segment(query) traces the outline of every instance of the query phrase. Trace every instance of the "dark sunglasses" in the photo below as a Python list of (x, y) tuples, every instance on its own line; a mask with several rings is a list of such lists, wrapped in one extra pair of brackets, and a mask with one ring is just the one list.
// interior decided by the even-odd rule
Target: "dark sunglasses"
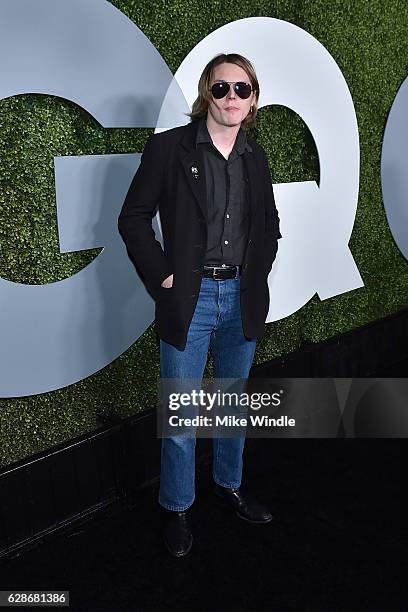
[(247, 99), (250, 95), (253, 90), (251, 84), (244, 82), (231, 82), (221, 81), (213, 84), (211, 88), (211, 93), (215, 99), (220, 99), (224, 97), (228, 94), (230, 90), (230, 86), (233, 85), (233, 89), (236, 94), (242, 99)]

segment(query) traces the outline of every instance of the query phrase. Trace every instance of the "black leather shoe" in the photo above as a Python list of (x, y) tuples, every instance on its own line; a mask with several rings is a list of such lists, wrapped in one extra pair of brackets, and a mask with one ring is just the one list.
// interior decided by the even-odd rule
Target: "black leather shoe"
[(235, 509), (237, 516), (242, 519), (254, 523), (269, 523), (273, 518), (272, 514), (263, 506), (254, 501), (251, 501), (245, 497), (240, 489), (238, 488), (231, 489), (215, 484), (214, 489), (214, 493), (228, 503), (231, 507)]
[(164, 543), (169, 553), (175, 557), (181, 557), (187, 555), (191, 549), (192, 545), (193, 539), (189, 522), (189, 518), (187, 515), (187, 511), (180, 512), (168, 510), (165, 510)]

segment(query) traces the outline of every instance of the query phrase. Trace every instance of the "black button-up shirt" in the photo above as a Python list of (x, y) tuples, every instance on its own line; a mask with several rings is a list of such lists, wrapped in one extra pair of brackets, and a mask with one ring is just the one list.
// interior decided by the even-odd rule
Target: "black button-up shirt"
[(206, 118), (201, 118), (198, 125), (196, 145), (202, 147), (205, 167), (207, 198), (208, 223), (207, 228), (207, 244), (204, 264), (220, 265), (225, 264), (242, 265), (248, 237), (249, 225), (249, 211), (247, 185), (242, 155), (246, 150), (253, 152), (241, 127), (238, 133), (232, 151), (226, 160), (213, 143), (206, 124)]

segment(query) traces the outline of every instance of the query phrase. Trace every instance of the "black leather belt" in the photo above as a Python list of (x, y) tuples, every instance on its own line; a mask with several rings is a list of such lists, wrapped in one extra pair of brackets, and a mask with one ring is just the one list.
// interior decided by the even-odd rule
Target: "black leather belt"
[(240, 275), (240, 266), (228, 265), (217, 266), (213, 266), (205, 265), (203, 269), (203, 277), (207, 278), (211, 278), (214, 280), (223, 280), (233, 278), (235, 278)]

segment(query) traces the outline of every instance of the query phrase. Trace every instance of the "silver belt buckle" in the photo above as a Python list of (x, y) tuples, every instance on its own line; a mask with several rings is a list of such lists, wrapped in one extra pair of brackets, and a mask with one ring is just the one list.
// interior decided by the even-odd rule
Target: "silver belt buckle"
[(219, 266), (215, 267), (214, 266), (213, 273), (213, 279), (216, 280), (222, 280), (222, 277), (217, 277), (217, 271), (225, 269), (225, 267)]

